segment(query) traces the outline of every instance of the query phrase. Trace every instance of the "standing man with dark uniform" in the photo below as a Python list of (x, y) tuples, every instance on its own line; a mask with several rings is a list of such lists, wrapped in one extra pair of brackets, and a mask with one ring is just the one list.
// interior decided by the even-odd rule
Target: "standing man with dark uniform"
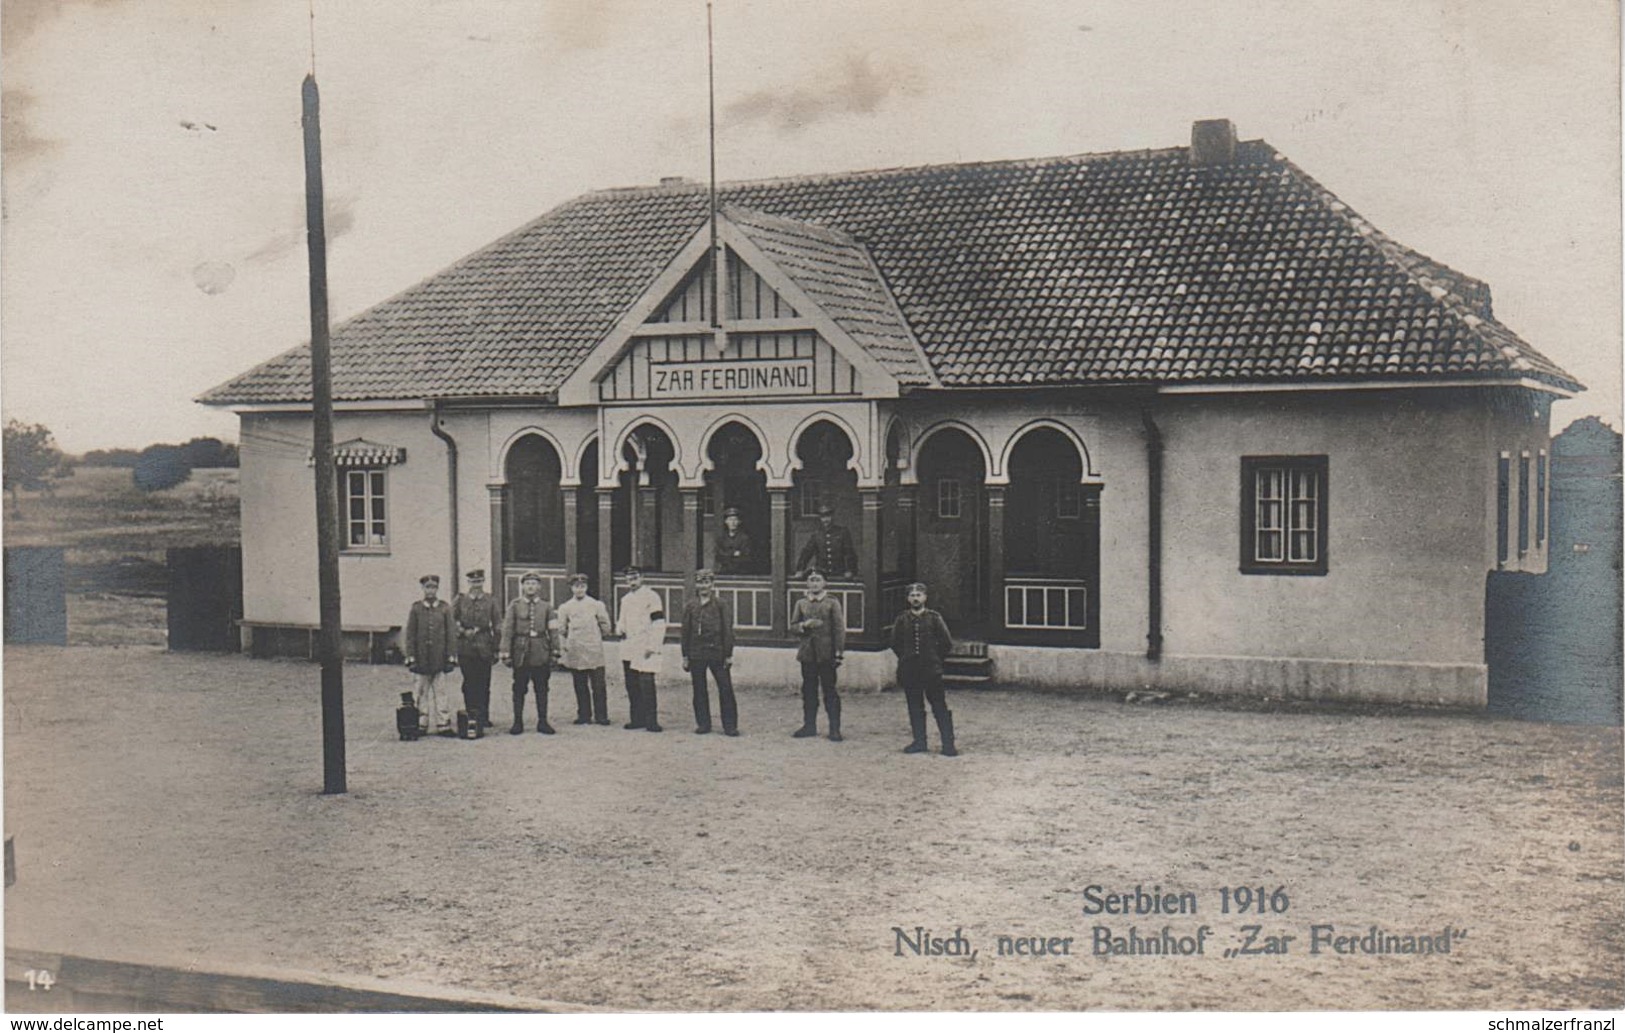
[(738, 736), (736, 700), (730, 673), (734, 643), (731, 613), (714, 592), (714, 577), (711, 571), (702, 569), (695, 573), (696, 594), (686, 603), (682, 617), (681, 646), (683, 668), (691, 674), (696, 734), (708, 734), (712, 731), (707, 672), (717, 681), (724, 735)]
[(412, 605), (403, 636), (403, 649), (406, 664), (415, 677), (416, 703), (425, 725), (434, 725), (424, 730), (443, 735), (456, 735), (451, 713), (439, 688), (442, 675), (451, 671), (455, 665), (457, 642), (450, 608), (444, 600), (438, 599), (439, 576), (431, 574), (419, 578), (423, 597)]
[(819, 525), (800, 552), (796, 564), (798, 575), (803, 576), (815, 569), (840, 579), (851, 579), (857, 566), (857, 555), (848, 530), (834, 522), (834, 509), (830, 503), (824, 502), (818, 507)]
[(548, 688), (552, 665), (557, 651), (555, 641), (558, 624), (556, 612), (549, 602), (540, 598), (541, 576), (534, 572), (527, 572), (521, 579), (522, 596), (510, 603), (502, 626), (501, 659), (513, 669), (512, 701), (514, 718), (509, 734), (517, 735), (524, 731), (523, 716), (527, 685), (535, 690), (538, 715), (537, 732), (554, 735), (555, 729), (547, 722)]
[(484, 592), (485, 574), (481, 568), (467, 572), (468, 590), (453, 601), (452, 616), (457, 629), (458, 655), (462, 671), (462, 692), (466, 710), (471, 720), (477, 721), (481, 728), (489, 727), (490, 682), (502, 617), (495, 599)]
[(816, 737), (819, 691), (821, 686), (829, 728), (828, 739), (833, 742), (843, 741), (840, 729), (841, 702), (836, 685), (836, 673), (844, 658), (845, 630), (844, 614), (840, 602), (827, 595), (825, 577), (815, 569), (807, 575), (805, 596), (797, 600), (789, 626), (800, 639), (797, 655), (802, 674), (803, 726), (793, 733), (794, 738)]
[(717, 572), (724, 575), (750, 574), (753, 561), (752, 543), (750, 537), (741, 529), (741, 516), (737, 507), (727, 507), (723, 514), (724, 532), (715, 540), (714, 553)]
[(926, 608), (927, 590), (923, 583), (916, 582), (908, 586), (907, 597), (908, 609), (898, 616), (890, 631), (890, 647), (898, 658), (897, 679), (905, 693), (913, 740), (902, 752), (918, 753), (927, 751), (925, 705), (929, 701), (942, 740), (941, 753), (945, 756), (957, 756), (952, 715), (946, 704), (942, 681), (943, 661), (952, 650), (952, 641), (944, 619), (937, 611)]

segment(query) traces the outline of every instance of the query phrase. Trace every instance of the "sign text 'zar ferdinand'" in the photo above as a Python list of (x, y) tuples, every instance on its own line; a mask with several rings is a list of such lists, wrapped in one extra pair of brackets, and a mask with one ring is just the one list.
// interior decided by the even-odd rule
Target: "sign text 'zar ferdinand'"
[(814, 393), (813, 361), (810, 357), (780, 359), (717, 361), (690, 363), (652, 363), (650, 369), (653, 398), (683, 398), (752, 395), (805, 395)]

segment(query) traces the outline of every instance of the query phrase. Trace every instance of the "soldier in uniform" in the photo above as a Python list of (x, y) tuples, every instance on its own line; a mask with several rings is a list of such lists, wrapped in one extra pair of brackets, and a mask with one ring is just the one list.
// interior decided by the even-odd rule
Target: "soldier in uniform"
[(534, 688), (538, 714), (537, 732), (554, 735), (555, 730), (547, 721), (549, 679), (556, 652), (557, 614), (550, 602), (540, 598), (541, 576), (534, 572), (527, 572), (521, 579), (521, 597), (510, 602), (503, 622), (500, 648), (501, 660), (513, 669), (512, 701), (514, 718), (509, 734), (523, 733), (523, 712), (527, 687)]
[(798, 576), (803, 576), (815, 569), (842, 579), (851, 579), (857, 566), (855, 550), (848, 530), (835, 523), (833, 506), (826, 501), (818, 507), (819, 525), (800, 552), (797, 561)]
[(696, 594), (686, 602), (682, 618), (681, 643), (683, 669), (691, 674), (696, 734), (709, 734), (712, 730), (707, 671), (715, 678), (719, 694), (724, 735), (738, 736), (736, 700), (731, 681), (731, 666), (734, 643), (731, 613), (714, 592), (714, 577), (711, 571), (702, 569), (695, 573)]
[(752, 564), (752, 543), (750, 538), (741, 528), (741, 516), (737, 507), (727, 507), (723, 514), (724, 531), (715, 541), (714, 552), (717, 573), (733, 575), (750, 573)]
[(908, 586), (907, 597), (908, 608), (898, 616), (890, 631), (890, 647), (898, 658), (897, 679), (905, 693), (913, 739), (903, 752), (918, 753), (927, 751), (925, 705), (928, 700), (941, 737), (941, 753), (945, 756), (957, 756), (952, 715), (946, 704), (942, 681), (943, 661), (951, 652), (952, 643), (946, 623), (940, 613), (926, 607), (927, 589), (923, 583), (916, 582)]
[(495, 599), (484, 592), (485, 574), (481, 568), (467, 572), (468, 590), (453, 601), (452, 616), (457, 629), (458, 657), (462, 672), (462, 690), (465, 707), (471, 720), (478, 721), (481, 727), (490, 727), (489, 715), (490, 683), (502, 616)]
[(836, 685), (836, 673), (844, 658), (845, 632), (844, 614), (840, 602), (827, 595), (825, 577), (815, 569), (807, 575), (805, 596), (797, 600), (788, 626), (800, 639), (797, 656), (802, 673), (803, 726), (793, 733), (793, 738), (815, 737), (820, 686), (828, 719), (830, 741), (843, 742), (840, 726), (841, 702)]
[[(630, 719), (623, 727), (628, 730), (663, 731), (658, 722), (654, 672), (658, 671), (658, 651), (664, 635), (666, 621), (660, 596), (642, 582), (641, 569), (629, 565), (623, 574), (629, 591), (619, 599), (617, 632), (622, 636), (622, 663), (630, 709)], [(652, 628), (655, 624), (659, 625), (657, 634)]]
[(578, 712), (575, 723), (608, 725), (604, 646), (604, 640), (612, 630), (605, 604), (587, 594), (588, 577), (578, 572), (569, 580), (573, 597), (559, 607), (561, 650), (561, 665), (571, 671)]
[(415, 701), (425, 726), (425, 730), (444, 735), (456, 735), (451, 714), (443, 695), (438, 691), (441, 675), (452, 670), (456, 661), (456, 639), (451, 610), (445, 601), (438, 599), (439, 576), (430, 574), (419, 579), (423, 597), (411, 606), (403, 637), (404, 662), (415, 677)]

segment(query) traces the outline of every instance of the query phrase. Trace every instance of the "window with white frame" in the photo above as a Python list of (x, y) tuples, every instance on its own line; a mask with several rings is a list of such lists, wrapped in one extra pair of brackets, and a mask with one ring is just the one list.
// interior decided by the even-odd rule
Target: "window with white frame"
[(340, 489), (343, 518), (343, 547), (345, 551), (386, 551), (389, 547), (386, 512), (387, 476), (384, 468), (349, 468), (340, 471)]
[(945, 477), (937, 480), (937, 514), (940, 519), (956, 519), (962, 515), (962, 485), (958, 479)]
[(1328, 465), (1326, 456), (1242, 457), (1241, 572), (1252, 574), (1326, 574), (1327, 568)]
[(1055, 481), (1055, 518), (1066, 520), (1079, 519), (1082, 515), (1082, 485), (1075, 481), (1060, 479)]
[(798, 513), (801, 518), (808, 519), (816, 518), (819, 514), (819, 507), (823, 500), (823, 486), (818, 478), (803, 472), (798, 479), (799, 496)]

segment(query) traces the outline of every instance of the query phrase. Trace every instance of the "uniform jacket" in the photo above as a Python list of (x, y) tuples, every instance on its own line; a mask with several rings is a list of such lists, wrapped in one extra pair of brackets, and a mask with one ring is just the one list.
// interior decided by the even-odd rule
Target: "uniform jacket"
[(502, 615), (494, 597), (482, 591), (478, 596), (468, 593), (458, 595), (452, 606), (452, 617), (458, 633), (458, 654), (462, 660), (477, 659), (489, 661), (495, 657)]
[(849, 531), (834, 523), (826, 530), (821, 522), (799, 554), (796, 566), (798, 570), (818, 569), (827, 576), (838, 576), (856, 571), (856, 554)]
[(743, 530), (730, 535), (725, 531), (715, 539), (714, 558), (717, 572), (721, 574), (738, 574), (747, 573), (752, 561), (752, 543), (750, 538)]
[(572, 598), (561, 604), (558, 610), (561, 646), (560, 666), (573, 670), (591, 670), (605, 666), (604, 638), (612, 632), (611, 623), (604, 603), (590, 596), (579, 599)]
[(415, 671), (438, 674), (455, 658), (457, 645), (450, 604), (439, 598), (432, 603), (421, 599), (412, 604), (403, 637), (403, 651)]
[[(826, 593), (822, 599), (815, 601), (805, 595), (796, 601), (789, 628), (801, 639), (797, 654), (798, 661), (804, 663), (827, 663), (844, 654), (845, 636), (844, 613), (840, 603), (832, 596)], [(808, 627), (807, 622), (814, 619), (822, 622), (820, 627)]]
[(900, 665), (907, 664), (914, 668), (941, 673), (944, 658), (952, 651), (952, 641), (945, 620), (938, 611), (927, 608), (916, 614), (911, 610), (905, 610), (899, 615), (890, 631), (890, 647), (897, 656)]
[(681, 634), (681, 652), (684, 659), (703, 660), (723, 660), (731, 658), (734, 650), (734, 639), (731, 613), (714, 592), (708, 600), (702, 600), (697, 593), (690, 597), (683, 610)]
[(509, 604), (502, 626), (500, 651), (510, 656), (514, 667), (539, 667), (551, 665), (557, 652), (556, 643), (558, 624), (557, 612), (550, 603), (540, 597), (530, 600), (521, 595)]

